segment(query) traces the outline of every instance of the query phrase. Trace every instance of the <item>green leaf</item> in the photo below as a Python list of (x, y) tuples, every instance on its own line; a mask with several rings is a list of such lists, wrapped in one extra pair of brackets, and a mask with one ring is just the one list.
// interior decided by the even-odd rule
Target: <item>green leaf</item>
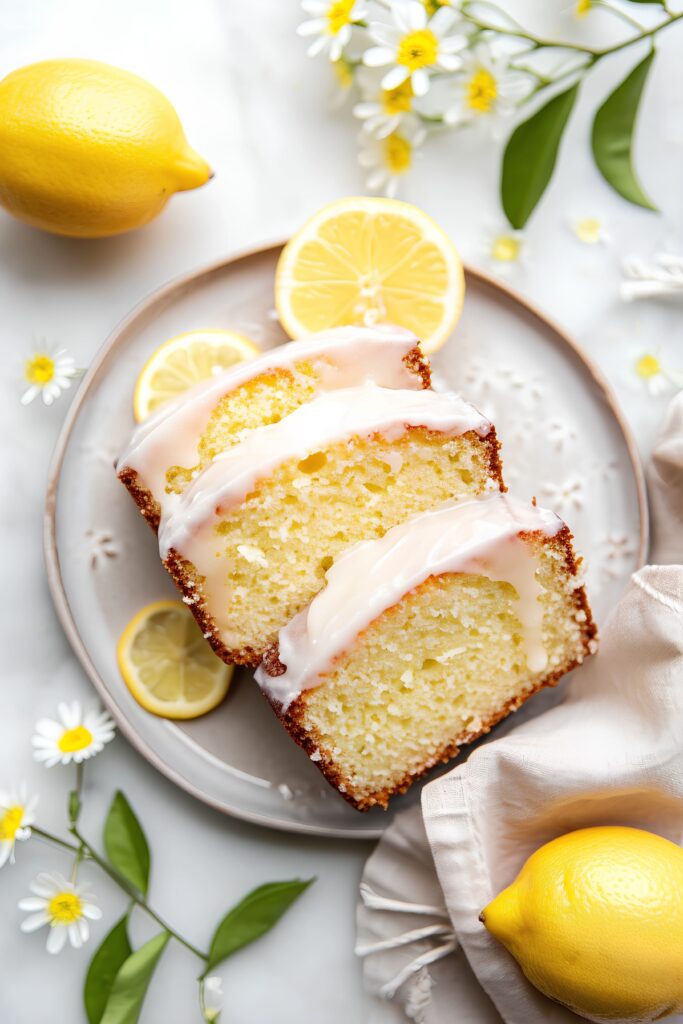
[(290, 906), (312, 883), (313, 878), (306, 881), (295, 880), (265, 884), (250, 892), (241, 902), (231, 909), (219, 924), (212, 939), (207, 970), (211, 969), (241, 948), (257, 939), (271, 929)]
[(128, 915), (125, 915), (110, 931), (94, 954), (87, 973), (84, 989), (84, 1003), (89, 1024), (100, 1024), (110, 995), (115, 978), (124, 961), (130, 956), (132, 951), (128, 937), (127, 928)]
[(136, 889), (144, 895), (147, 893), (150, 867), (150, 852), (144, 833), (124, 794), (118, 790), (113, 800), (104, 826), (104, 843), (109, 860), (119, 873)]
[(643, 190), (636, 176), (633, 164), (632, 151), (636, 120), (641, 96), (654, 55), (652, 50), (612, 93), (596, 113), (592, 133), (592, 148), (595, 161), (605, 180), (623, 197), (633, 203), (651, 210), (657, 210)]
[(503, 159), (501, 186), (501, 196), (504, 211), (511, 225), (517, 229), (523, 228), (541, 197), (552, 176), (562, 135), (576, 99), (578, 91), (578, 83), (557, 95), (516, 128), (508, 141)]
[(138, 950), (131, 954), (124, 962), (115, 977), (101, 1024), (135, 1024), (138, 1020), (147, 990), (156, 966), (170, 938), (169, 933), (164, 931), (158, 934)]

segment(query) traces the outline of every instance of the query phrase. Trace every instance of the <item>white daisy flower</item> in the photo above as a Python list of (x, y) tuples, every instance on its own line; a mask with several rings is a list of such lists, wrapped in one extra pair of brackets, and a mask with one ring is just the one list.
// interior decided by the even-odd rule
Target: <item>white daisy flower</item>
[(593, 245), (608, 244), (611, 240), (609, 234), (606, 230), (604, 225), (596, 216), (583, 216), (570, 218), (569, 225), (572, 232), (579, 241), (586, 245)]
[(394, 24), (376, 22), (370, 24), (369, 31), (371, 38), (378, 45), (365, 51), (363, 61), (366, 66), (388, 68), (382, 79), (382, 87), (387, 90), (393, 89), (410, 79), (414, 95), (418, 97), (426, 94), (430, 86), (429, 71), (453, 71), (458, 69), (462, 62), (458, 55), (467, 45), (467, 38), (462, 34), (446, 35), (458, 20), (458, 13), (451, 6), (442, 6), (428, 19), (426, 8), (416, 0), (391, 0), (389, 8)]
[(95, 905), (91, 894), (58, 874), (42, 873), (28, 886), (33, 895), (22, 899), (18, 902), (19, 909), (29, 912), (29, 916), (24, 919), (20, 926), (22, 932), (30, 933), (46, 925), (50, 928), (46, 947), (49, 954), (60, 953), (68, 938), (73, 948), (80, 948), (89, 938), (88, 920), (99, 920), (103, 912)]
[(73, 379), (78, 376), (80, 371), (76, 369), (73, 358), (68, 355), (66, 350), (62, 349), (54, 352), (46, 351), (32, 353), (24, 362), (24, 378), (30, 384), (21, 397), (21, 405), (28, 405), (40, 394), (45, 405), (49, 406), (62, 392), (70, 387)]
[(405, 120), (400, 129), (381, 139), (361, 135), (361, 140), (364, 145), (359, 154), (359, 163), (370, 171), (366, 181), (367, 188), (374, 191), (383, 191), (385, 195), (392, 197), (396, 195), (401, 179), (411, 169), (416, 151), (426, 138), (426, 130), (415, 120)]
[(22, 784), (17, 790), (7, 791), (0, 791), (0, 868), (4, 866), (6, 862), (14, 863), (14, 849), (17, 841), (27, 841), (31, 835), (31, 826), (35, 821), (34, 813), (38, 798), (33, 795), (29, 797), (26, 786)]
[(487, 44), (479, 43), (462, 58), (462, 70), (453, 80), (454, 101), (444, 112), (444, 121), (452, 127), (475, 123), (494, 127), (503, 119), (514, 114), (518, 103), (531, 89), (530, 77), (510, 67), (510, 56), (502, 53), (495, 54)]
[(351, 38), (353, 24), (363, 19), (366, 13), (363, 3), (359, 0), (303, 0), (302, 9), (313, 17), (299, 25), (297, 31), (301, 37), (315, 36), (307, 51), (308, 56), (315, 56), (326, 51), (331, 61), (338, 61)]
[(364, 131), (378, 139), (383, 139), (399, 129), (402, 121), (412, 110), (414, 95), (410, 79), (407, 79), (396, 88), (388, 90), (383, 88), (380, 83), (371, 95), (366, 86), (367, 96), (353, 107), (353, 114), (364, 122), (363, 127)]
[(683, 389), (683, 370), (677, 370), (666, 367), (661, 361), (658, 353), (644, 353), (635, 361), (634, 368), (636, 374), (651, 396), (656, 397), (674, 388)]
[(507, 225), (494, 225), (486, 232), (482, 247), (482, 256), (485, 263), (499, 275), (508, 277), (512, 276), (525, 266), (527, 254), (527, 239), (524, 231), (514, 229)]
[(44, 762), (47, 767), (74, 762), (78, 764), (102, 751), (104, 745), (113, 739), (115, 734), (115, 725), (110, 716), (104, 711), (91, 709), (84, 712), (78, 700), (69, 704), (61, 702), (58, 706), (59, 721), (43, 718), (36, 723), (36, 732), (32, 739), (35, 760)]
[(200, 996), (201, 1007), (204, 1021), (208, 1024), (217, 1024), (223, 1007), (223, 983), (221, 977), (212, 975), (205, 978), (201, 983)]

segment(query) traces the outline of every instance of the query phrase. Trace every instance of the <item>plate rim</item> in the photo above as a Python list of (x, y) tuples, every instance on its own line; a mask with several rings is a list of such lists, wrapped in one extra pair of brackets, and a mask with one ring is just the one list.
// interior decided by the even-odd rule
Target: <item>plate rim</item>
[[(57, 497), (62, 468), (73, 429), (90, 389), (90, 384), (130, 326), (151, 307), (197, 280), (251, 258), (265, 256), (286, 245), (285, 239), (246, 248), (175, 277), (146, 295), (111, 330), (82, 378), (59, 432), (49, 465), (43, 519), (43, 550), (48, 586), (57, 617), (72, 650), (103, 703), (115, 719), (118, 727), (132, 747), (165, 777), (185, 791), (220, 813), (257, 825), (291, 833), (355, 840), (376, 840), (384, 833), (384, 827), (350, 830), (304, 822), (291, 822), (227, 806), (206, 793), (150, 748), (115, 702), (92, 660), (75, 622), (63, 582), (56, 535)], [(633, 433), (620, 407), (613, 389), (600, 368), (559, 324), (515, 289), (486, 272), (464, 263), (465, 278), (474, 280), (500, 294), (538, 321), (567, 347), (592, 379), (617, 424), (625, 443), (636, 487), (640, 528), (637, 556), (637, 569), (645, 563), (649, 544), (649, 516), (645, 475)]]

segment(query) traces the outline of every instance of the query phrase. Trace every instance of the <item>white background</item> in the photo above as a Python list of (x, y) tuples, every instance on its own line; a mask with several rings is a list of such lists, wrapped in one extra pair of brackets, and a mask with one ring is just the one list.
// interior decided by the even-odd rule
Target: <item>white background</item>
[[(365, 189), (356, 161), (356, 125), (348, 108), (331, 113), (332, 77), (324, 61), (308, 61), (294, 30), (301, 17), (294, 0), (30, 0), (20, 3), (0, 6), (0, 76), (25, 63), (52, 56), (89, 56), (141, 73), (165, 91), (176, 105), (192, 144), (212, 163), (217, 177), (204, 189), (176, 197), (158, 221), (137, 234), (85, 243), (43, 235), (0, 213), (1, 417), (3, 576), (0, 713), (0, 786), (24, 779), (41, 795), (39, 822), (57, 831), (63, 829), (70, 772), (33, 765), (29, 742), (35, 718), (53, 714), (58, 700), (93, 697), (60, 631), (49, 600), (42, 563), (41, 520), (47, 466), (69, 396), (50, 409), (20, 406), (22, 360), (34, 345), (65, 345), (84, 367), (120, 318), (142, 297), (172, 277), (234, 251), (286, 235), (324, 202)], [(317, 874), (318, 882), (270, 935), (225, 965), (226, 1024), (361, 1024), (368, 1014), (352, 949), (356, 885), (369, 845), (291, 837), (218, 816), (177, 790), (119, 739), (88, 768), (83, 828), (96, 842), (114, 788), (123, 787), (141, 817), (153, 848), (152, 903), (195, 943), (206, 946), (216, 919), (249, 888), (268, 880)], [(637, 59), (633, 50), (602, 63), (583, 89), (553, 188), (528, 230), (528, 262), (513, 282), (575, 335), (609, 375), (646, 454), (667, 399), (649, 396), (633, 375), (633, 362), (644, 351), (658, 351), (668, 365), (683, 365), (680, 313), (674, 306), (650, 302), (626, 307), (619, 301), (620, 259), (630, 253), (646, 257), (665, 247), (682, 251), (683, 28), (675, 27), (661, 41), (641, 120), (637, 156), (644, 184), (664, 213), (657, 215), (634, 209), (610, 192), (591, 165), (588, 142), (591, 113), (609, 88)], [(0, 1021), (4, 1024), (82, 1024), (81, 990), (88, 954), (68, 950), (55, 959), (44, 954), (45, 934), (20, 935), (16, 902), (38, 870), (69, 870), (63, 855), (35, 841), (19, 850), (18, 864), (0, 873)], [(462, 135), (432, 140), (402, 195), (429, 210), (452, 235), (465, 257), (480, 264), (487, 233), (502, 223), (497, 200), (498, 145)], [(195, 963), (183, 949), (172, 943), (155, 977), (142, 1018), (145, 1024), (187, 1024), (197, 1021)], [(559, 33), (568, 0), (539, 0), (518, 6), (527, 23), (548, 34)], [(611, 234), (611, 244), (595, 248), (582, 246), (567, 227), (571, 217), (598, 216)], [(106, 913), (94, 936), (101, 938), (123, 906), (122, 897), (99, 875), (85, 868)], [(582, 23), (579, 33), (599, 45), (613, 38), (604, 15), (598, 12)], [(152, 934), (146, 922), (136, 917), (135, 938)], [(651, 11), (630, 6), (644, 18)]]

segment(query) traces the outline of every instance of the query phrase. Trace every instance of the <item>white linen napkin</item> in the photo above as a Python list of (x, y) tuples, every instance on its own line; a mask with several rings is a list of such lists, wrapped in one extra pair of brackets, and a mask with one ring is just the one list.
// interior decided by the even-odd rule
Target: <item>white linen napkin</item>
[[(655, 831), (680, 844), (683, 840), (683, 565), (648, 565), (633, 575), (624, 596), (603, 629), (600, 652), (576, 674), (561, 704), (475, 750), (467, 761), (425, 787), (422, 799), (425, 838), (413, 811), (392, 825), (367, 865), (362, 891), (365, 905), (359, 913), (359, 945), (395, 939), (408, 918), (387, 906), (381, 895), (396, 891), (396, 878), (407, 905), (421, 902), (411, 881), (418, 876), (424, 892), (426, 848), (430, 849), (459, 952), (448, 956), (433, 973), (431, 991), (424, 980), (430, 954), (444, 938), (423, 938), (411, 950), (402, 943), (365, 971), (370, 990), (387, 998), (397, 977), (406, 979), (396, 992), (410, 1019), (437, 1024), (488, 1024), (499, 1015), (508, 1024), (573, 1024), (582, 1019), (546, 998), (527, 982), (514, 960), (477, 920), (481, 909), (514, 878), (528, 856), (543, 843), (573, 829), (600, 824), (626, 824)], [(683, 392), (673, 401), (653, 456), (650, 482), (656, 557), (663, 562), (683, 559)], [(474, 1009), (472, 985), (490, 998)], [(423, 997), (417, 1012), (412, 1007), (421, 976)], [(397, 836), (403, 836), (402, 865), (397, 862)], [(434, 915), (418, 922), (443, 920)], [(669, 1019), (682, 1024), (683, 1015)]]

